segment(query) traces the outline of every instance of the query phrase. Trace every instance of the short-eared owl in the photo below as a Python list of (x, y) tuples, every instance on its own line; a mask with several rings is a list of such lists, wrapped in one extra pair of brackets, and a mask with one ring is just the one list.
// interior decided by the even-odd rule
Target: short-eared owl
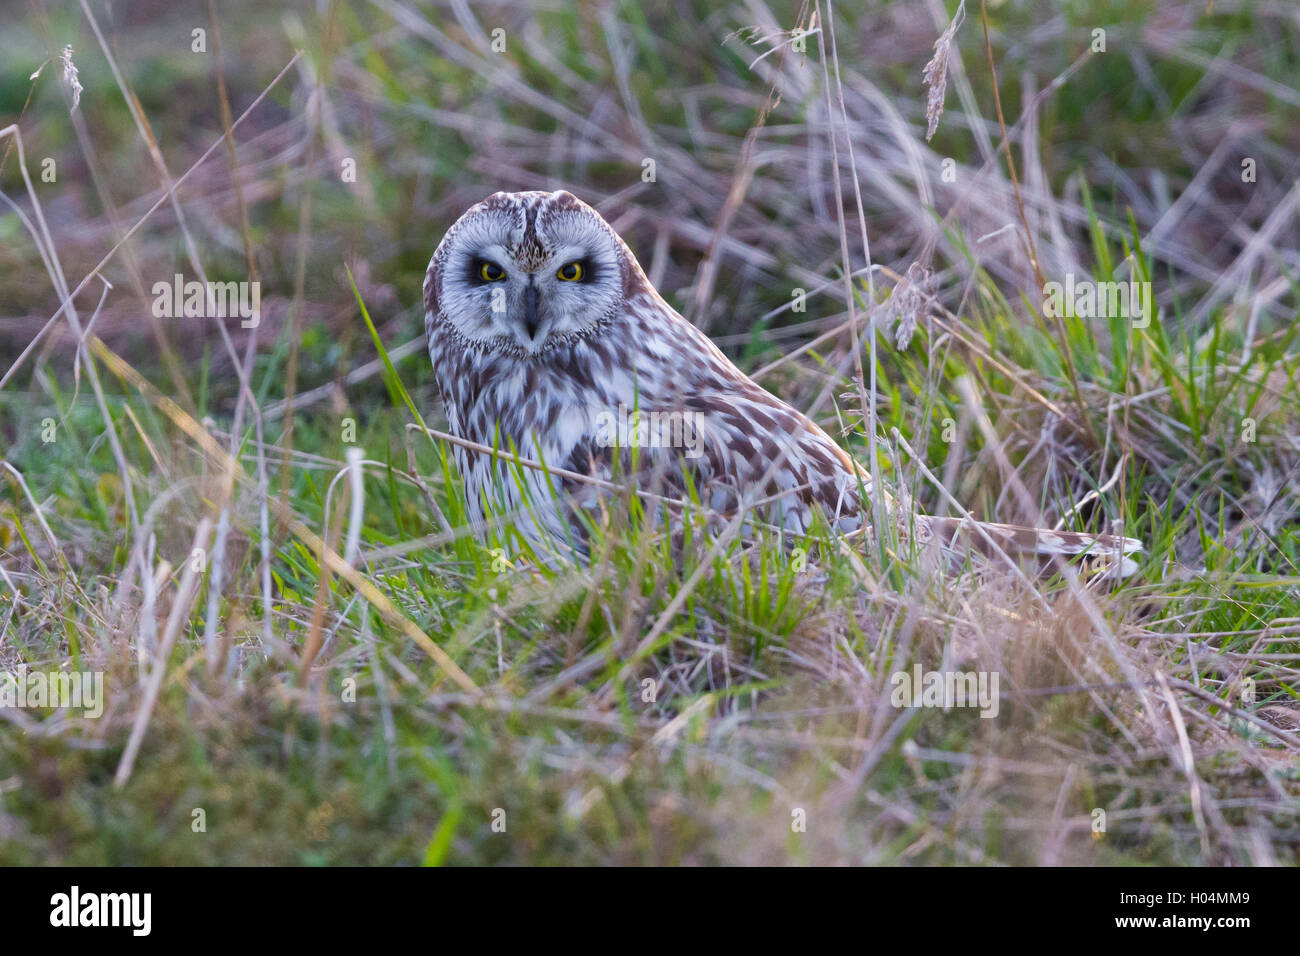
[[(863, 527), (871, 479), (820, 426), (746, 377), (706, 336), (672, 309), (651, 285), (629, 248), (596, 211), (566, 191), (495, 193), (465, 212), (446, 234), (430, 261), (423, 288), (428, 346), (452, 433), (461, 439), (507, 452), (505, 457), (460, 445), (455, 448), (472, 518), (483, 521), (486, 506), (496, 513), (513, 513), (521, 530), (542, 547), (583, 551), (583, 522), (573, 520), (579, 509), (591, 507), (611, 480), (631, 477), (645, 491), (674, 499), (692, 490), (704, 505), (725, 515), (743, 507), (758, 521), (801, 533), (817, 509), (842, 533)], [(1134, 539), (897, 514), (892, 517), (920, 542), (933, 541), (953, 557), (972, 548), (1036, 557), (1088, 553), (1122, 576), (1137, 567), (1128, 554), (1142, 549)], [(548, 471), (511, 463), (511, 448), (519, 457), (546, 464)]]

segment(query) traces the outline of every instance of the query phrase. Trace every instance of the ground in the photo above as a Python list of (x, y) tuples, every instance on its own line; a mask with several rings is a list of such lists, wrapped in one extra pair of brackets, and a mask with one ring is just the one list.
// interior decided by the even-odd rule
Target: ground
[[(35, 674), (101, 674), (104, 709), (0, 705), (0, 863), (648, 863), (1295, 864), (1300, 813), (1300, 522), (1297, 312), (1300, 20), (1286, 3), (989, 3), (941, 4), (475, 4), (353, 0), (328, 4), (35, 4), (5, 10), (0, 40), (0, 116), (0, 151), (0, 668), (12, 689)], [(926, 511), (1130, 535), (1146, 544), (1137, 575), (1119, 584), (1067, 570), (1041, 577), (986, 565), (938, 574), (900, 541), (672, 539), (629, 492), (611, 497), (590, 566), (549, 568), (517, 554), (508, 520), (490, 541), (470, 535), (423, 344), (420, 282), (440, 235), (468, 205), (499, 189), (568, 188), (597, 207), (629, 242), (662, 294), (763, 385), (814, 416), (891, 489)], [(895, 694), (915, 670), (996, 680), (996, 715), (968, 706), (900, 706)], [(185, 282), (258, 283), (257, 313), (185, 315)], [(1106, 295), (1108, 282), (1136, 283), (1138, 310)]]

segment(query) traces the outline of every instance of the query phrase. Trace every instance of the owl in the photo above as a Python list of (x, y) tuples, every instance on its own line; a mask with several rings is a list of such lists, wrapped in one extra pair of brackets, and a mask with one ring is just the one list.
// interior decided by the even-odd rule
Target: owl
[[(690, 497), (712, 513), (801, 535), (819, 512), (838, 534), (871, 533), (872, 478), (818, 424), (747, 377), (705, 335), (671, 308), (652, 286), (630, 249), (596, 210), (566, 191), (497, 192), (469, 209), (449, 228), (430, 261), (423, 287), (428, 348), (451, 433), (466, 443), (453, 445), (470, 516), (481, 531), (490, 515), (509, 515), (536, 550), (555, 556), (585, 556), (588, 524), (581, 515), (598, 509), (612, 484), (632, 481), (658, 507)], [(1141, 542), (1130, 538), (1046, 530), (906, 513), (890, 498), (887, 513), (902, 535), (933, 546), (957, 563), (975, 551), (1055, 563), (1054, 557), (1085, 554), (1109, 576), (1133, 574)], [(521, 458), (545, 467), (522, 467)]]

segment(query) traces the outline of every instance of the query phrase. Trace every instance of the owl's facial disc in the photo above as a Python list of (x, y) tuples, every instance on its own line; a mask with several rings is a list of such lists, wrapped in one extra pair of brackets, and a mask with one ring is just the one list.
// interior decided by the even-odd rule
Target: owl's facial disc
[(593, 332), (621, 308), (623, 296), (620, 242), (597, 213), (566, 192), (497, 194), (469, 210), (449, 231), (434, 259), (442, 255), (440, 287), (436, 291), (440, 312), (467, 340), (497, 349), (537, 354), (560, 343)]

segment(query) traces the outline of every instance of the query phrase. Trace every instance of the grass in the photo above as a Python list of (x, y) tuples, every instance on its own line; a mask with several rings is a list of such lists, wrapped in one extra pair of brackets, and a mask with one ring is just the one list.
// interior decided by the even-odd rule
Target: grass
[[(102, 671), (108, 692), (104, 716), (0, 707), (0, 863), (380, 864), (609, 863), (1295, 864), (1300, 843), (1300, 543), (1296, 180), (1299, 24), (1284, 4), (992, 4), (986, 15), (1023, 214), (1000, 145), (979, 6), (966, 5), (937, 136), (928, 145), (921, 69), (953, 11), (899, 3), (858, 8), (699, 5), (671, 16), (630, 3), (477, 7), (380, 1), (336, 3), (319, 16), (246, 5), (191, 24), (184, 13), (120, 22), (70, 5), (17, 20), (0, 41), (0, 125), (19, 124), (34, 197), (23, 182), (13, 136), (0, 137), (0, 376), (0, 671)], [(792, 550), (765, 533), (716, 541), (699, 508), (677, 546), (631, 489), (611, 491), (593, 522), (592, 563), (579, 567), (529, 559), (511, 515), (480, 537), (472, 534), (423, 347), (419, 283), (437, 240), (463, 209), (495, 188), (567, 187), (597, 205), (632, 245), (659, 289), (765, 386), (819, 419), (894, 492), (927, 511), (1128, 534), (1146, 543), (1139, 574), (1119, 586), (1063, 573), (1031, 581), (989, 566), (941, 576), (900, 545), (842, 542), (820, 528)], [(1047, 317), (1025, 236), (1047, 280), (1152, 281), (1158, 313), (1151, 322)], [(206, 276), (263, 282), (261, 325), (153, 316), (154, 281)], [(998, 717), (961, 708), (894, 708), (890, 678), (913, 667), (998, 674)], [(221, 49), (234, 151), (224, 145), (214, 56), (191, 51), (193, 27)], [(82, 352), (40, 251), (56, 252), (86, 333)], [(57, 62), (26, 78), (70, 42), (85, 91), (71, 113)], [(928, 270), (905, 348), (895, 340), (912, 262)], [(805, 51), (757, 57), (817, 13)], [(48, 221), (52, 244), (37, 243), (15, 211)], [(1107, 51), (1080, 60), (1096, 25), (1106, 25)], [(134, 96), (158, 155), (125, 105)], [(745, 149), (774, 87), (780, 95)]]

